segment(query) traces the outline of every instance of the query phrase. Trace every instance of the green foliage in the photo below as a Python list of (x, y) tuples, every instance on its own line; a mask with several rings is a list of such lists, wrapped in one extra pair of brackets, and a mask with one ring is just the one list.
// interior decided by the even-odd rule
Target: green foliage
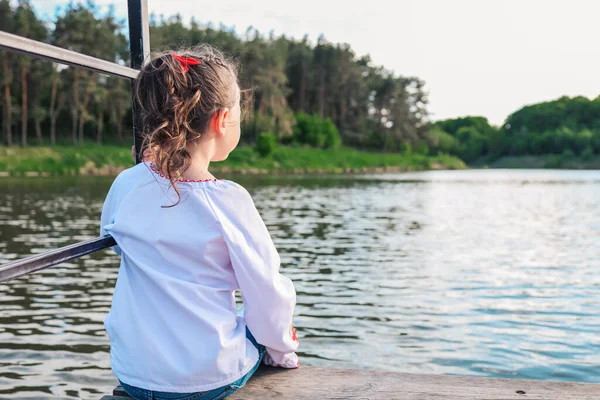
[(443, 120), (435, 122), (434, 127), (455, 136), (460, 129), (465, 127), (472, 128), (484, 136), (491, 136), (497, 129), (490, 125), (487, 118), (478, 116), (469, 116), (467, 117)]
[(471, 162), (488, 153), (492, 143), (498, 142), (499, 136), (499, 130), (489, 124), (488, 120), (483, 117), (465, 117), (461, 118), (444, 120), (434, 123), (430, 135), (434, 150), (439, 153), (445, 153), (455, 155), (460, 157), (467, 162)]
[[(165, 18), (152, 15), (150, 25), (152, 50), (163, 50), (202, 43), (211, 44), (234, 56), (241, 63), (240, 80), (242, 88), (252, 88), (250, 106), (244, 116), (242, 141), (257, 146), (251, 157), (259, 157), (259, 152), (277, 157), (277, 150), (267, 151), (273, 140), (261, 138), (261, 132), (270, 132), (282, 143), (322, 149), (339, 149), (342, 144), (359, 149), (415, 156), (429, 154), (456, 156), (473, 163), (483, 160), (490, 162), (500, 157), (553, 155), (552, 165), (568, 165), (566, 158), (594, 159), (600, 152), (600, 98), (566, 97), (523, 107), (508, 116), (502, 128), (491, 126), (486, 118), (475, 115), (429, 123), (427, 94), (424, 81), (417, 77), (397, 75), (373, 63), (369, 56), (357, 57), (350, 45), (330, 43), (322, 35), (314, 44), (306, 38), (298, 40), (272, 34), (265, 36), (252, 27), (240, 35), (230, 28), (202, 24), (193, 19), (186, 21), (179, 15)], [(52, 63), (6, 52), (1, 59), (0, 78), (2, 85), (0, 143), (11, 145), (20, 130), (23, 146), (34, 126), (39, 143), (72, 143), (84, 147), (86, 143), (123, 143), (131, 126), (131, 101), (129, 84), (124, 80), (74, 68), (58, 68)], [(128, 48), (121, 21), (110, 11), (104, 14), (92, 3), (72, 2), (57, 13), (53, 21), (42, 21), (28, 1), (0, 0), (0, 30), (39, 40), (113, 62), (128, 64)], [(71, 172), (83, 167), (76, 153), (69, 153), (64, 161)], [(58, 168), (59, 158), (53, 156), (35, 161), (39, 168)], [(111, 164), (104, 153), (99, 152), (84, 161), (97, 165)]]
[(472, 126), (461, 126), (456, 133), (456, 138), (460, 141), (459, 152), (461, 158), (467, 161), (473, 161), (485, 152), (487, 140), (483, 133)]
[(557, 169), (562, 168), (564, 164), (564, 157), (561, 155), (553, 155), (546, 163), (544, 167), (546, 168)]
[(575, 155), (575, 153), (570, 149), (568, 148), (564, 150), (562, 156), (567, 159), (569, 158), (573, 158)]
[(104, 167), (119, 168), (125, 168), (133, 165), (133, 161), (128, 147), (85, 145), (78, 147), (57, 146), (49, 147), (39, 147), (35, 146), (26, 148), (0, 147), (0, 171), (18, 175), (30, 172), (46, 173), (52, 175), (78, 175), (87, 169), (99, 170)]
[[(298, 40), (272, 34), (264, 35), (252, 27), (240, 34), (225, 26), (215, 27), (194, 20), (186, 21), (179, 15), (168, 17), (152, 15), (150, 19), (150, 42), (153, 50), (166, 50), (203, 43), (214, 45), (235, 58), (240, 64), (240, 85), (242, 89), (250, 89), (251, 102), (243, 119), (243, 142), (254, 145), (261, 132), (271, 132), (284, 142), (292, 140), (314, 147), (333, 149), (345, 145), (363, 149), (372, 148), (395, 153), (406, 143), (414, 144), (427, 141), (428, 115), (425, 84), (421, 79), (393, 74), (381, 66), (375, 65), (369, 57), (357, 57), (350, 45), (331, 43), (321, 36), (315, 45), (306, 38)], [(4, 59), (8, 68), (0, 67), (0, 82), (9, 82), (2, 89), (2, 125), (0, 143), (14, 143), (13, 136), (22, 125), (25, 133), (35, 125), (39, 142), (83, 144), (92, 140), (98, 143), (123, 143), (131, 125), (131, 98), (128, 83), (124, 80), (111, 78), (76, 68), (57, 68), (50, 63), (8, 53)], [(41, 21), (27, 1), (12, 2), (0, 0), (0, 30), (22, 35), (113, 62), (128, 65), (128, 48), (121, 21), (111, 11), (104, 13), (91, 2), (72, 2), (60, 10), (52, 21)], [(300, 134), (292, 128), (298, 122), (295, 113), (318, 117), (307, 122), (310, 127)], [(23, 101), (22, 66), (31, 66), (25, 81), (32, 92), (28, 101)], [(19, 110), (23, 102), (26, 110)]]
[(323, 142), (323, 148), (330, 149), (335, 149), (341, 147), (341, 139), (340, 134), (336, 127), (330, 118), (325, 118), (327, 119), (321, 120), (321, 135), (324, 137)]
[(455, 137), (437, 127), (430, 132), (430, 140), (433, 151), (438, 154), (458, 154), (460, 146), (460, 142)]
[(271, 155), (276, 150), (277, 146), (277, 138), (274, 134), (270, 133), (261, 133), (258, 138), (256, 144), (255, 148), (261, 157), (266, 157)]
[(420, 141), (416, 143), (414, 149), (415, 154), (427, 155), (430, 153), (430, 149), (426, 141)]
[(581, 156), (584, 161), (588, 161), (592, 159), (593, 158), (595, 154), (593, 149), (591, 146), (587, 146), (581, 154)]
[(296, 122), (293, 131), (293, 140), (298, 143), (303, 144), (308, 144), (317, 147), (321, 147), (315, 134), (317, 132), (318, 128), (313, 117), (307, 114), (303, 113), (299, 113), (295, 115)]
[(413, 151), (412, 148), (412, 144), (411, 146), (410, 142), (404, 142), (400, 144), (400, 152), (405, 155), (411, 155)]
[(329, 118), (323, 119), (315, 115), (310, 115), (303, 113), (298, 113), (296, 116), (296, 123), (293, 129), (293, 139), (296, 143), (310, 146), (318, 148), (331, 149), (339, 148), (341, 145), (341, 140), (340, 135), (336, 127)]
[[(564, 155), (569, 150), (568, 154), (583, 156), (591, 158), (600, 151), (600, 97), (591, 100), (581, 96), (570, 98), (565, 96), (555, 100), (526, 106), (516, 111), (508, 117), (503, 128), (505, 136), (505, 149), (504, 154), (517, 155), (540, 155), (549, 154)], [(556, 159), (550, 163), (556, 165), (563, 164)]]
[(520, 132), (529, 132), (540, 133), (557, 130), (565, 127), (572, 130), (577, 131), (585, 129), (591, 129), (596, 130), (600, 129), (600, 97), (593, 100), (580, 96), (571, 98), (565, 96), (555, 100), (526, 106), (511, 114), (506, 120), (505, 127), (508, 135), (514, 135)]
[[(568, 98), (564, 97), (553, 101), (526, 106), (509, 116), (504, 126), (498, 129), (489, 125), (484, 117), (467, 117), (435, 122), (429, 136), (435, 152), (444, 152), (458, 156), (468, 162), (484, 159), (490, 161), (505, 156), (532, 156), (555, 155), (544, 165), (555, 168), (567, 165), (573, 165), (572, 160), (579, 156), (583, 160), (592, 160), (595, 154), (600, 154), (600, 97), (590, 100), (583, 97)], [(456, 139), (458, 144), (453, 142), (449, 137)]]

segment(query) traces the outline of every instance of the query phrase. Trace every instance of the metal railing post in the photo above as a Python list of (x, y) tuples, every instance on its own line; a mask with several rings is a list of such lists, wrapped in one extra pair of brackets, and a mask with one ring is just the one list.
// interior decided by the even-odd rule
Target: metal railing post
[[(128, 0), (129, 42), (130, 40), (131, 64), (131, 68), (140, 70), (150, 53), (149, 25), (148, 22), (148, 4), (147, 0)], [(137, 106), (135, 96), (135, 82), (132, 80), (132, 104), (133, 130), (136, 164), (140, 162), (140, 152), (142, 145), (142, 138), (140, 134), (140, 127), (139, 118), (137, 118)]]

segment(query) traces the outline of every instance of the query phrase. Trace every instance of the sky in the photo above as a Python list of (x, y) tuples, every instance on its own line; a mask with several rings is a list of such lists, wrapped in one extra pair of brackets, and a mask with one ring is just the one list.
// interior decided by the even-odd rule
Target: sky
[[(375, 0), (371, 1), (333, 0), (222, 0), (149, 0), (149, 11), (169, 16), (178, 12), (188, 21), (192, 16), (201, 23), (225, 24), (243, 34), (249, 25), (265, 33), (272, 31), (296, 38), (306, 35), (314, 42), (321, 33), (332, 43), (349, 43), (359, 56), (369, 54), (374, 63), (401, 75), (416, 76), (425, 80), (430, 102), (429, 108), (433, 120), (470, 115), (486, 116), (492, 124), (501, 125), (508, 115), (524, 105), (554, 99), (564, 95), (572, 96), (583, 95), (595, 99), (600, 93), (600, 22), (600, 0)], [(66, 5), (69, 0), (33, 0), (32, 4), (41, 16), (52, 20), (57, 5)], [(99, 6), (114, 5), (117, 14), (125, 18), (127, 14), (127, 0), (95, 0)]]

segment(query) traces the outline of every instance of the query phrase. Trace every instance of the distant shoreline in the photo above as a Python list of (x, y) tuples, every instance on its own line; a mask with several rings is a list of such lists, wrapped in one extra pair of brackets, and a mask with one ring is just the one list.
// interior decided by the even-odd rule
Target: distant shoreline
[(481, 160), (471, 165), (470, 168), (509, 169), (553, 169), (576, 170), (589, 170), (600, 169), (600, 155), (585, 159), (581, 157), (560, 155), (538, 155), (536, 156), (505, 156), (488, 163)]
[[(212, 164), (211, 172), (220, 176), (232, 175), (236, 176), (295, 175), (342, 175), (379, 174), (434, 170), (481, 169), (560, 169), (571, 170), (600, 169), (600, 156), (585, 159), (581, 157), (564, 155), (518, 156), (511, 157), (507, 156), (491, 161), (482, 159), (468, 166), (458, 158), (451, 156), (426, 156), (418, 154), (399, 154), (363, 152), (351, 149), (327, 150), (307, 148), (282, 147), (277, 149), (273, 155), (265, 158), (260, 158), (251, 147), (239, 147), (226, 162)], [(133, 165), (129, 148), (118, 146), (89, 146), (79, 147), (66, 146), (46, 147), (0, 147), (0, 177), (99, 176), (115, 176), (125, 169)]]
[[(333, 169), (315, 169), (273, 170), (253, 168), (241, 169), (217, 168), (210, 168), (211, 173), (216, 174), (228, 174), (236, 176), (258, 176), (275, 175), (280, 176), (303, 175), (350, 175), (373, 174), (385, 174), (422, 171), (439, 170), (455, 170), (458, 168), (448, 168), (442, 165), (433, 165), (432, 168), (424, 169), (413, 169), (401, 167), (395, 167), (391, 166), (387, 167), (359, 168)], [(80, 171), (80, 173), (69, 176), (92, 176), (107, 177), (116, 176), (128, 167), (105, 166), (98, 169), (93, 168)], [(0, 171), (0, 178), (5, 177), (51, 177), (64, 176), (41, 171), (28, 171), (21, 173), (16, 173), (12, 174), (5, 171)]]
[[(283, 147), (276, 149), (272, 155), (264, 158), (257, 155), (253, 148), (242, 146), (234, 151), (226, 162), (216, 163), (210, 168), (214, 174), (249, 175), (305, 175), (395, 173), (414, 171), (456, 169), (466, 169), (464, 162), (454, 156), (427, 156), (419, 154), (399, 154), (363, 152), (346, 148), (334, 150), (328, 150), (300, 147)], [(133, 165), (129, 148), (118, 146), (89, 146), (80, 147), (70, 146), (42, 147), (0, 147), (0, 177), (93, 176), (115, 176), (123, 170)]]

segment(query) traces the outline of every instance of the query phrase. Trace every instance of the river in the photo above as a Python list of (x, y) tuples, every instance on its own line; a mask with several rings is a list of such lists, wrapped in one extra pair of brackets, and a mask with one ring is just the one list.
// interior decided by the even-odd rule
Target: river
[[(247, 178), (238, 180), (250, 190), (280, 252), (283, 273), (294, 280), (298, 295), (296, 318), (302, 365), (374, 369), (430, 374), (434, 373), (600, 383), (600, 171), (472, 170), (364, 176)], [(109, 368), (109, 344), (102, 322), (109, 309), (118, 267), (118, 257), (107, 250), (0, 285), (0, 398), (23, 399), (60, 398), (97, 399), (111, 391), (116, 382)], [(0, 178), (0, 263), (97, 236), (100, 210), (112, 179), (84, 177), (80, 178)]]

